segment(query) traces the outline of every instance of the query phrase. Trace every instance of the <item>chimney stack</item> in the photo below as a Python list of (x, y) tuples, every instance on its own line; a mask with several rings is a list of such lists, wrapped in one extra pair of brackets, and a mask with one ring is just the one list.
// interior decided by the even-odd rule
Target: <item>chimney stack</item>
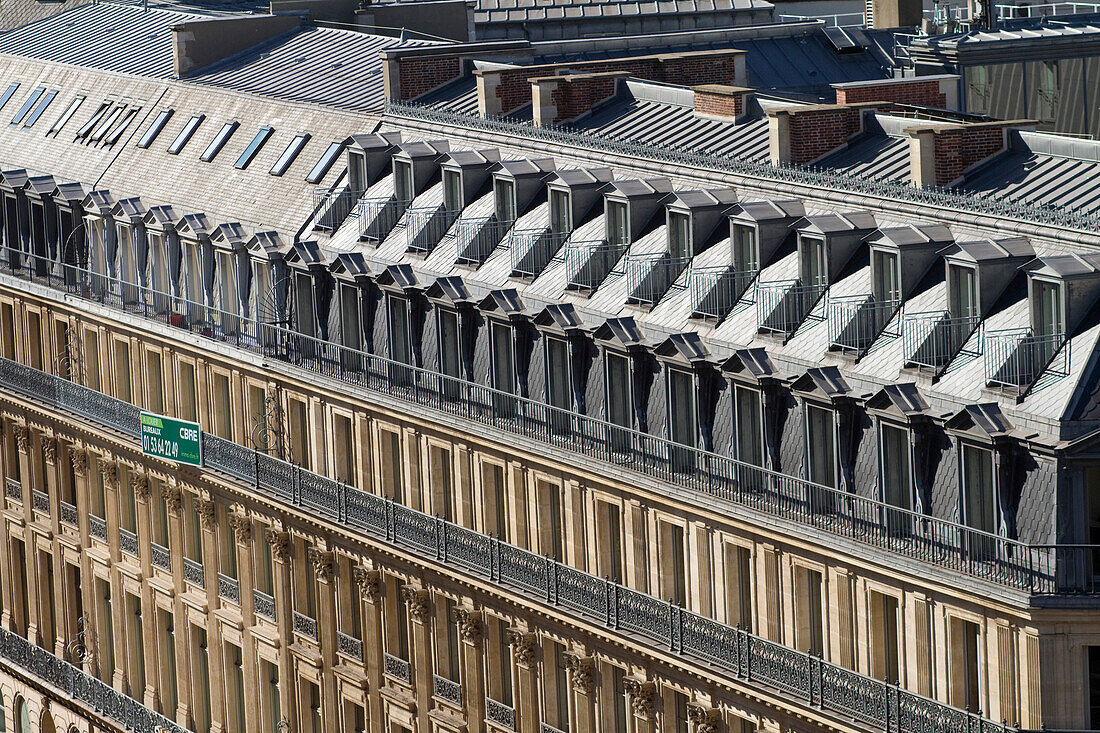
[(694, 112), (697, 117), (738, 121), (744, 119), (747, 115), (746, 109), (754, 94), (754, 90), (750, 88), (718, 84), (707, 84), (691, 87), (694, 94)]
[(843, 146), (854, 136), (863, 131), (863, 116), (865, 112), (889, 106), (886, 102), (877, 101), (845, 105), (806, 105), (767, 109), (768, 118), (770, 159), (773, 164), (786, 164), (801, 165), (810, 164)]
[(536, 125), (543, 126), (572, 121), (591, 112), (595, 105), (614, 97), (620, 80), (631, 76), (628, 71), (615, 71), (545, 77), (531, 80), (533, 120)]
[(865, 102), (875, 100), (882, 100), (895, 103), (955, 111), (959, 111), (959, 76), (954, 74), (944, 74), (917, 77), (880, 79), (833, 84), (837, 104), (848, 104)]
[(956, 182), (971, 168), (1006, 150), (1008, 146), (1008, 135), (1014, 129), (1034, 129), (1036, 123), (1032, 120), (1015, 120), (990, 122), (929, 125), (918, 125), (906, 129), (910, 146), (910, 177), (913, 185), (919, 187), (946, 187)]

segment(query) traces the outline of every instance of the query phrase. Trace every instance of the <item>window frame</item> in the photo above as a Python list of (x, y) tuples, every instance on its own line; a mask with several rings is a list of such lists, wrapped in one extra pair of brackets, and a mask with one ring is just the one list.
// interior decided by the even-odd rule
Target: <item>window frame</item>
[[(690, 259), (694, 255), (693, 238), (693, 217), (690, 211), (668, 208), (666, 212), (667, 246), (670, 257), (674, 260)], [(685, 241), (680, 241), (681, 236), (685, 237)]]
[[(986, 532), (997, 536), (1004, 521), (1001, 509), (999, 478), (997, 468), (996, 450), (994, 446), (971, 440), (961, 439), (957, 442), (959, 466), (958, 504), (960, 524), (976, 531)], [(971, 507), (968, 499), (970, 495), (968, 459), (974, 450), (988, 454), (990, 474), (990, 493), (993, 528), (987, 529), (975, 525), (970, 517)]]
[(60, 92), (60, 90), (55, 88), (48, 91), (44, 96), (40, 97), (39, 101), (29, 113), (22, 126), (26, 128), (33, 127), (39, 120)]
[[(576, 402), (573, 381), (573, 356), (570, 340), (564, 337), (550, 334), (545, 334), (543, 347), (544, 353), (546, 403), (557, 410), (576, 411)], [(554, 395), (558, 392), (554, 388), (552, 379), (553, 369), (551, 353), (551, 343), (559, 345), (563, 350), (565, 361), (562, 370), (565, 382), (564, 393), (567, 399), (568, 405), (557, 405), (554, 401)]]
[[(461, 380), (465, 378), (464, 372), (462, 323), (461, 314), (454, 308), (436, 307), (436, 329), (437, 351), (439, 355), (439, 372), (449, 378)], [(450, 374), (445, 365), (448, 360), (445, 356), (449, 350), (444, 335), (443, 318), (453, 318), (456, 341), (454, 345), (455, 374)]]
[(205, 114), (199, 114), (190, 117), (165, 151), (172, 155), (177, 155), (182, 152), (206, 118)]
[(52, 135), (54, 136), (58, 135), (71, 119), (82, 105), (87, 96), (77, 95), (71, 100), (69, 104), (55, 120), (45, 134), (48, 136)]
[[(386, 293), (387, 336), (388, 354), (390, 361), (407, 366), (413, 365), (415, 351), (413, 342), (412, 315), (412, 307), (408, 297), (395, 293)], [(395, 346), (395, 333), (394, 305), (400, 300), (404, 311), (403, 325), (406, 345), (408, 352), (407, 361), (397, 358)]]
[[(1066, 289), (1064, 281), (1039, 277), (1029, 277), (1028, 290), (1030, 324), (1032, 332), (1035, 336), (1042, 337), (1065, 335), (1066, 331), (1065, 319), (1066, 309), (1065, 293)], [(1050, 323), (1061, 328), (1047, 331), (1042, 308), (1053, 303), (1056, 307), (1050, 314), (1056, 318)], [(1049, 300), (1042, 294), (1048, 290), (1053, 294), (1053, 298)]]
[[(872, 296), (877, 303), (900, 303), (902, 298), (901, 287), (901, 261), (900, 254), (897, 250), (871, 247), (871, 264)], [(892, 267), (887, 268), (883, 267), (885, 262), (892, 262)], [(892, 274), (893, 282), (889, 282), (885, 275)]]
[[(828, 238), (812, 234), (808, 235), (799, 232), (798, 239), (798, 257), (799, 277), (803, 286), (827, 288), (829, 284), (828, 261)], [(819, 267), (821, 271), (814, 273), (812, 265)]]
[[(633, 431), (637, 429), (637, 417), (634, 391), (634, 358), (628, 353), (605, 347), (604, 352), (604, 395), (607, 422), (618, 427)], [(629, 425), (623, 425), (613, 420), (612, 399), (612, 386), (616, 384), (621, 384), (626, 391), (624, 403), (629, 421)], [(611, 359), (618, 359), (624, 362), (627, 379), (618, 382), (612, 379), (611, 368)]]
[[(760, 260), (758, 228), (754, 225), (745, 223), (734, 219), (730, 219), (730, 262), (735, 272), (751, 272), (758, 273), (760, 269)], [(747, 244), (751, 252), (751, 257), (746, 260), (742, 257), (747, 239)]]
[(156, 117), (136, 144), (136, 147), (146, 149), (150, 147), (161, 133), (167, 124), (174, 115), (174, 109), (170, 108), (166, 108), (157, 113)]
[(280, 177), (284, 175), (294, 163), (304, 148), (309, 142), (312, 136), (309, 133), (305, 132), (296, 134), (269, 170), (269, 174), (273, 176)]
[[(828, 487), (834, 490), (839, 490), (841, 463), (839, 453), (839, 439), (835, 407), (809, 400), (804, 400), (804, 444), (805, 458), (804, 462), (806, 479), (811, 483)], [(829, 443), (832, 447), (831, 461), (832, 465), (832, 483), (817, 481), (818, 470), (815, 464), (815, 453), (813, 449), (816, 443), (812, 434), (812, 426), (811, 411), (818, 411), (827, 414), (830, 433)]]
[(461, 211), (464, 207), (464, 199), (463, 176), (461, 169), (447, 167), (442, 168), (442, 177), (444, 200), (444, 208), (446, 212), (455, 213)]
[[(494, 212), (498, 222), (512, 224), (518, 219), (518, 203), (516, 193), (516, 181), (510, 177), (494, 176), (493, 181), (493, 190)], [(510, 214), (510, 216), (503, 215)]]
[[(670, 443), (690, 448), (697, 448), (699, 444), (698, 403), (698, 382), (696, 373), (692, 370), (666, 364), (665, 368), (666, 430), (666, 438)], [(688, 423), (687, 427), (690, 432), (690, 442), (684, 442), (677, 439), (674, 416), (679, 412), (675, 408), (674, 396), (676, 392), (675, 379), (686, 379), (689, 386), (688, 396), (689, 398)]]
[(394, 197), (399, 201), (411, 202), (415, 196), (415, 188), (414, 167), (412, 161), (400, 158), (394, 158), (392, 162), (392, 169)]
[[(490, 355), (490, 384), (493, 389), (517, 397), (519, 389), (518, 368), (516, 354), (516, 340), (517, 332), (514, 324), (500, 319), (488, 319)], [(497, 343), (499, 329), (506, 329), (509, 335), (508, 340), (509, 347), (508, 352), (509, 377), (510, 383), (507, 390), (499, 383), (500, 379), (501, 365), (498, 360), (499, 354)]]
[[(892, 507), (916, 513), (918, 504), (913, 445), (912, 440), (912, 427), (888, 420), (879, 419), (877, 432), (878, 448), (878, 459), (879, 500)], [(887, 456), (887, 442), (886, 431), (892, 430), (901, 434), (904, 448), (904, 458), (907, 476), (905, 491), (909, 505), (903, 506), (891, 500), (891, 493), (887, 484), (887, 475), (890, 465), (894, 464), (893, 456)]]
[[(763, 390), (744, 384), (735, 381), (732, 385), (731, 396), (733, 403), (734, 429), (735, 433), (734, 446), (735, 459), (746, 464), (765, 468), (767, 460), (766, 429), (764, 424), (765, 416), (763, 404)], [(755, 404), (755, 408), (759, 416), (759, 421), (752, 429), (758, 430), (760, 459), (760, 463), (755, 463), (742, 455), (743, 442), (741, 437), (746, 434), (744, 425), (745, 421), (742, 412), (742, 404), (740, 396), (746, 393), (750, 393)]]
[(274, 126), (266, 125), (259, 128), (254, 136), (244, 148), (234, 164), (234, 167), (239, 170), (246, 170), (273, 135), (275, 131)]
[(200, 162), (212, 162), (219, 154), (240, 126), (238, 121), (233, 120), (223, 124), (199, 157)]
[(324, 150), (305, 178), (306, 183), (317, 184), (323, 180), (346, 147), (344, 143), (339, 141), (332, 141)]
[[(945, 277), (947, 285), (948, 316), (953, 319), (974, 318), (978, 317), (980, 312), (979, 279), (979, 273), (976, 267), (955, 262), (947, 261)], [(969, 291), (970, 301), (967, 305), (966, 312), (961, 309), (959, 299), (960, 293), (959, 283), (969, 281)]]
[(40, 85), (33, 88), (24, 102), (17, 110), (15, 116), (11, 119), (10, 124), (14, 126), (21, 125), (31, 110), (46, 91), (47, 87), (44, 85)]
[[(630, 209), (630, 201), (605, 197), (605, 233), (608, 246), (629, 246), (631, 242)], [(621, 239), (617, 236), (616, 228), (618, 224), (622, 225)], [(622, 211), (621, 222), (618, 216), (612, 216), (613, 209), (616, 213)]]
[[(574, 228), (572, 204), (572, 190), (562, 187), (549, 187), (548, 195), (550, 214), (550, 232), (555, 236), (561, 237), (566, 236), (572, 232)], [(559, 226), (564, 222), (565, 226)]]

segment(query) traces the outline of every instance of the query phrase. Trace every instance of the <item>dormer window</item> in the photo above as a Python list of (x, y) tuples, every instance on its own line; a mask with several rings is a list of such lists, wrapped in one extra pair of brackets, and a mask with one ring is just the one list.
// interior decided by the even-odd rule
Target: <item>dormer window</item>
[(871, 261), (873, 297), (876, 302), (883, 303), (895, 303), (900, 302), (901, 294), (899, 259), (896, 252), (873, 249)]
[(806, 404), (807, 473), (809, 480), (813, 483), (833, 488), (837, 486), (837, 459), (835, 425), (833, 410), (810, 404)]
[(387, 299), (389, 323), (390, 359), (401, 364), (412, 364), (412, 343), (409, 302), (406, 298), (390, 294)]
[(568, 411), (573, 409), (571, 358), (568, 340), (558, 337), (548, 335), (545, 339), (546, 358), (547, 400), (549, 405), (560, 410)]
[(693, 251), (692, 246), (691, 215), (683, 212), (669, 211), (667, 217), (669, 255), (674, 260), (681, 260), (691, 257)]
[(408, 202), (413, 199), (414, 187), (412, 162), (403, 160), (394, 160), (393, 166), (394, 186), (395, 198), (399, 201)]
[(514, 181), (507, 179), (497, 178), (494, 182), (495, 213), (498, 221), (510, 223), (516, 221), (517, 207)]
[(607, 222), (606, 231), (608, 244), (613, 247), (629, 245), (630, 241), (628, 206), (626, 202), (607, 200), (606, 205), (606, 216)]
[(759, 257), (755, 227), (731, 222), (730, 240), (731, 244), (731, 258), (734, 272), (757, 272), (759, 268)]
[(549, 197), (550, 205), (550, 225), (551, 233), (556, 236), (567, 236), (573, 229), (571, 200), (572, 196), (568, 190), (551, 188)]
[(1031, 288), (1032, 304), (1031, 315), (1033, 333), (1039, 337), (1061, 336), (1065, 332), (1063, 304), (1062, 299), (1062, 288), (1060, 284), (1041, 280), (1033, 280)]
[(977, 278), (975, 268), (949, 263), (947, 267), (948, 302), (949, 317), (953, 319), (968, 319), (977, 318), (979, 314), (976, 283)]
[(803, 236), (799, 238), (800, 276), (803, 286), (817, 288), (824, 290), (828, 285), (828, 272), (826, 258), (826, 245), (824, 239)]
[(364, 155), (352, 152), (348, 152), (348, 175), (349, 187), (351, 191), (361, 192), (365, 190), (367, 182), (366, 177), (366, 159)]
[(457, 311), (447, 308), (437, 308), (437, 327), (439, 347), (440, 372), (446, 376), (456, 379), (462, 379), (462, 344), (459, 315)]
[[(634, 424), (634, 418), (632, 384), (632, 374), (630, 359), (627, 355), (608, 351), (606, 355), (606, 373), (605, 377), (608, 421), (614, 425), (633, 430)], [(629, 445), (628, 436), (623, 435), (619, 437), (625, 440), (625, 445)]]
[(455, 213), (460, 212), (463, 208), (463, 194), (462, 175), (460, 171), (449, 169), (444, 169), (443, 173), (444, 195), (444, 207), (446, 211)]

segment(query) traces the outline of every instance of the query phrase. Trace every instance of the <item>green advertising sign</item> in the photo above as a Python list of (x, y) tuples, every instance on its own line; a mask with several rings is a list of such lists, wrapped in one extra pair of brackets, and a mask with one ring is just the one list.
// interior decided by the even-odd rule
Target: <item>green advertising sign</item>
[(202, 449), (201, 430), (198, 423), (180, 420), (142, 411), (140, 415), (142, 451), (144, 455), (166, 459), (193, 466), (202, 466)]

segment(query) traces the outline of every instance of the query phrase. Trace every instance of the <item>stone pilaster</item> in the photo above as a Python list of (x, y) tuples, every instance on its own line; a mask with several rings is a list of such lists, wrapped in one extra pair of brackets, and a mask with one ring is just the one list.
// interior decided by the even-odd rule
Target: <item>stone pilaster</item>
[(298, 720), (295, 689), (296, 685), (293, 663), (289, 649), (293, 632), (292, 560), (290, 536), (288, 532), (268, 528), (265, 532), (265, 539), (271, 546), (274, 569), (274, 582), (273, 593), (276, 610), (276, 620), (279, 628), (283, 631), (278, 653), (280, 710), (288, 720)]
[(598, 729), (596, 718), (595, 702), (597, 685), (596, 680), (596, 662), (594, 657), (574, 652), (565, 654), (565, 662), (570, 674), (570, 681), (574, 699), (576, 733), (595, 733)]
[(255, 625), (254, 597), (253, 526), (251, 519), (242, 507), (227, 514), (227, 520), (234, 534), (237, 559), (239, 601), (243, 625), (246, 631), (242, 634), (242, 659), (246, 698), (243, 702), (245, 725), (248, 730), (258, 730), (261, 726), (262, 716), (261, 712), (259, 668), (254, 635), (246, 630)]
[(484, 731), (486, 684), (483, 661), (483, 643), (486, 631), (483, 612), (458, 607), (455, 611), (455, 619), (458, 623), (462, 642), (462, 673), (468, 728), (472, 731)]
[(327, 730), (336, 727), (340, 712), (338, 703), (339, 697), (334, 671), (337, 661), (337, 631), (335, 557), (333, 552), (311, 547), (308, 552), (310, 562), (316, 577), (318, 604), (317, 608), (318, 640), (321, 649), (322, 663), (321, 675), (322, 723)]
[(516, 680), (517, 684), (515, 705), (517, 724), (517, 733), (539, 733), (538, 668), (537, 664), (539, 645), (538, 635), (525, 630), (512, 628), (507, 631), (507, 640), (512, 649), (512, 655), (516, 668)]
[(629, 700), (631, 712), (634, 718), (634, 730), (638, 733), (651, 733), (655, 730), (656, 696), (657, 687), (654, 682), (636, 678), (628, 677), (624, 679), (624, 688)]
[(431, 706), (425, 702), (431, 700), (433, 689), (433, 659), (430, 630), (432, 614), (431, 596), (429, 592), (413, 585), (405, 584), (401, 589), (401, 598), (406, 604), (410, 621), (410, 660), (412, 665), (413, 685), (416, 699), (425, 703), (417, 705), (416, 716), (418, 733), (431, 733), (431, 722), (427, 714)]
[(369, 679), (372, 683), (368, 691), (367, 700), (369, 724), (371, 733), (384, 733), (384, 718), (385, 714), (379, 690), (383, 672), (383, 638), (384, 634), (381, 616), (384, 583), (381, 571), (358, 565), (352, 573), (360, 595), (362, 627), (361, 635), (364, 645), (364, 661)]

